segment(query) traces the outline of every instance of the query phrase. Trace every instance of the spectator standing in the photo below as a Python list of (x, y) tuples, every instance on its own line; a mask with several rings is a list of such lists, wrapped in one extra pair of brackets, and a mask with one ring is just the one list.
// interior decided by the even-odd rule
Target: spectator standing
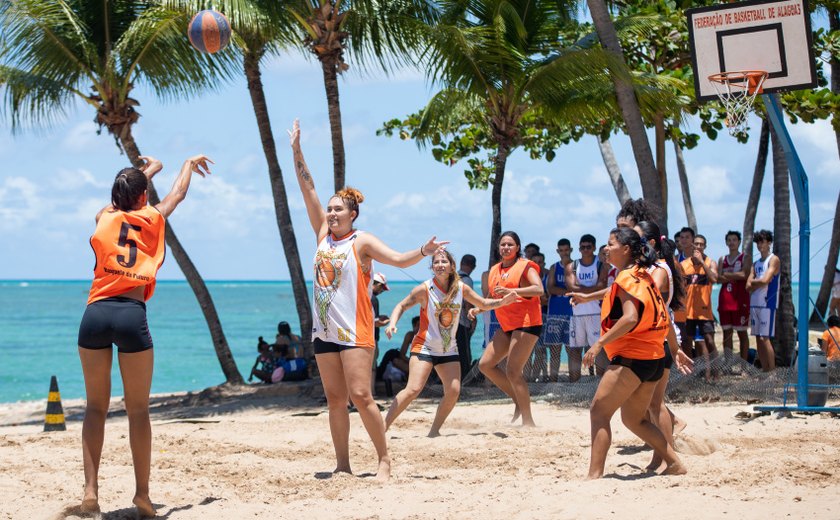
[(729, 250), (728, 254), (721, 257), (718, 264), (720, 269), (718, 281), (721, 285), (718, 308), (721, 326), (723, 333), (723, 346), (725, 358), (728, 364), (732, 358), (733, 346), (733, 331), (738, 334), (740, 355), (744, 361), (748, 361), (749, 349), (748, 329), (749, 309), (749, 294), (746, 289), (746, 281), (751, 269), (752, 264), (748, 254), (740, 251), (741, 235), (738, 231), (728, 231), (725, 237), (726, 244)]
[[(686, 354), (690, 355), (688, 350), (698, 331), (704, 340), (699, 346), (700, 353), (706, 361), (706, 379), (711, 380), (711, 361), (717, 357), (717, 352), (714, 336), (714, 317), (711, 305), (711, 296), (712, 284), (717, 283), (717, 267), (715, 262), (705, 254), (706, 240), (703, 235), (694, 235), (694, 241), (683, 240), (683, 252), (687, 258), (681, 262), (686, 290), (685, 304), (686, 312), (686, 335), (682, 336), (683, 349)], [(695, 234), (690, 228), (683, 228), (688, 230)], [(681, 237), (687, 233), (681, 233)]]
[[(601, 329), (600, 318), (600, 301), (588, 301), (575, 304), (573, 308), (569, 345), (567, 349), (569, 361), (569, 374), (571, 383), (579, 380), (581, 375), (581, 362), (584, 351), (596, 342), (599, 338)], [(570, 292), (585, 294), (593, 293), (606, 288), (606, 269), (601, 269), (602, 265), (598, 260), (596, 254), (596, 241), (594, 235), (586, 234), (581, 237), (579, 244), (580, 258), (566, 265), (565, 280)], [(605, 354), (601, 353), (595, 363), (599, 375), (603, 373), (608, 363)]]
[(569, 341), (569, 333), (573, 311), (565, 278), (566, 266), (572, 262), (571, 254), (573, 250), (570, 241), (566, 238), (562, 238), (558, 241), (556, 250), (560, 260), (553, 264), (548, 273), (546, 291), (549, 297), (546, 324), (545, 344), (549, 351), (550, 357), (549, 379), (553, 382), (558, 381), (562, 349), (564, 344), (568, 349)]
[(747, 280), (746, 287), (750, 293), (750, 326), (752, 335), (756, 337), (757, 352), (763, 372), (772, 371), (775, 367), (775, 355), (770, 339), (774, 337), (777, 305), (778, 306), (780, 262), (779, 258), (771, 252), (773, 233), (767, 230), (760, 230), (754, 234), (754, 243), (759, 253), (759, 259), (754, 262), (751, 273)]
[[(476, 326), (476, 321), (468, 319), (468, 311), (473, 305), (464, 300), (459, 319), (459, 326), (456, 333), (456, 342), (460, 358), (461, 378), (463, 379), (471, 369), (472, 363), (472, 355), (470, 347), (470, 342)], [(474, 270), (476, 266), (476, 259), (474, 255), (470, 254), (466, 254), (461, 257), (459, 268), (457, 273), (462, 283), (471, 289), (475, 289), (473, 280), (470, 275)]]

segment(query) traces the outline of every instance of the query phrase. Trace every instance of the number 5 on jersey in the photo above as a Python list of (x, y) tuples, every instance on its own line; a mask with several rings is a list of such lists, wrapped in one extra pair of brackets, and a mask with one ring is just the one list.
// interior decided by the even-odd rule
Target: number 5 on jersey
[(123, 222), (120, 229), (118, 244), (121, 247), (128, 247), (128, 258), (126, 261), (126, 256), (121, 254), (117, 256), (117, 262), (122, 266), (129, 269), (135, 265), (137, 257), (137, 245), (135, 240), (128, 238), (129, 230), (132, 230), (137, 232), (141, 231), (141, 227), (137, 225), (133, 225), (126, 222)]

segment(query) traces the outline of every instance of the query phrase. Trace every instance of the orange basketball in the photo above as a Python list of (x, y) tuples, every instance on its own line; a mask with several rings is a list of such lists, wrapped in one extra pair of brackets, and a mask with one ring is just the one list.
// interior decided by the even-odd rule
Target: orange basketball
[(330, 286), (334, 282), (336, 274), (334, 266), (327, 260), (324, 260), (318, 264), (316, 271), (316, 279), (319, 286), (324, 287)]
[(439, 322), (441, 326), (445, 328), (449, 328), (453, 321), (453, 312), (449, 309), (443, 309), (440, 313), (438, 317)]

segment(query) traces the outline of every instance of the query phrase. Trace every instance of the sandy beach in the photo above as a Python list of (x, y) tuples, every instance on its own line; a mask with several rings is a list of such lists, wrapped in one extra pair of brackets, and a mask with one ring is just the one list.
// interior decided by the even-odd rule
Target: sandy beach
[[(331, 475), (334, 463), (326, 412), (320, 401), (319, 385), (311, 383), (240, 389), (213, 388), (201, 393), (153, 397), (152, 497), (163, 519), (245, 518), (309, 518), (404, 519), (473, 517), (496, 518), (639, 518), (667, 512), (685, 518), (838, 518), (835, 490), (840, 458), (837, 442), (840, 420), (832, 415), (756, 416), (746, 404), (675, 404), (675, 411), (689, 423), (678, 439), (678, 448), (690, 474), (677, 477), (647, 476), (642, 470), (651, 455), (615, 416), (613, 423), (613, 444), (607, 460), (607, 477), (598, 481), (584, 481), (589, 455), (588, 409), (538, 400), (535, 406), (536, 429), (521, 429), (508, 424), (513, 405), (503, 401), (459, 403), (437, 439), (426, 438), (436, 401), (421, 398), (401, 416), (387, 435), (393, 460), (393, 479), (384, 486), (374, 483), (375, 455), (357, 414), (351, 414), (351, 458), (356, 475)], [(67, 432), (42, 433), (43, 402), (21, 403), (0, 406), (0, 518), (77, 518), (73, 508), (82, 494), (82, 471), (80, 440), (82, 401), (66, 401)], [(115, 399), (107, 426), (100, 481), (102, 519), (134, 518), (132, 473), (126, 421), (119, 399)]]

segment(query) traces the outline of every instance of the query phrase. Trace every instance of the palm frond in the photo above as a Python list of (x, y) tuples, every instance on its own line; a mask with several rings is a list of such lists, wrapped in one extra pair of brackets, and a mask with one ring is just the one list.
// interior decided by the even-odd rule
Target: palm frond
[(419, 145), (427, 145), (436, 133), (449, 134), (453, 133), (461, 126), (465, 124), (485, 124), (486, 119), (476, 115), (482, 113), (485, 108), (481, 98), (458, 89), (445, 88), (436, 93), (430, 100), (422, 112), (416, 135)]
[(89, 98), (72, 86), (68, 85), (12, 67), (0, 65), (0, 86), (3, 90), (3, 101), (0, 107), (0, 112), (10, 120), (12, 132), (17, 133), (25, 124), (44, 125), (55, 123), (63, 117), (66, 109), (76, 97), (90, 101)]
[(213, 90), (220, 86), (219, 80), (229, 80), (239, 72), (234, 48), (229, 48), (214, 55), (197, 52), (190, 44), (184, 30), (188, 21), (186, 13), (153, 7), (135, 20), (114, 46), (114, 70), (122, 85), (121, 94), (125, 96), (136, 78), (149, 84), (158, 96), (163, 100), (194, 95), (204, 90)]

